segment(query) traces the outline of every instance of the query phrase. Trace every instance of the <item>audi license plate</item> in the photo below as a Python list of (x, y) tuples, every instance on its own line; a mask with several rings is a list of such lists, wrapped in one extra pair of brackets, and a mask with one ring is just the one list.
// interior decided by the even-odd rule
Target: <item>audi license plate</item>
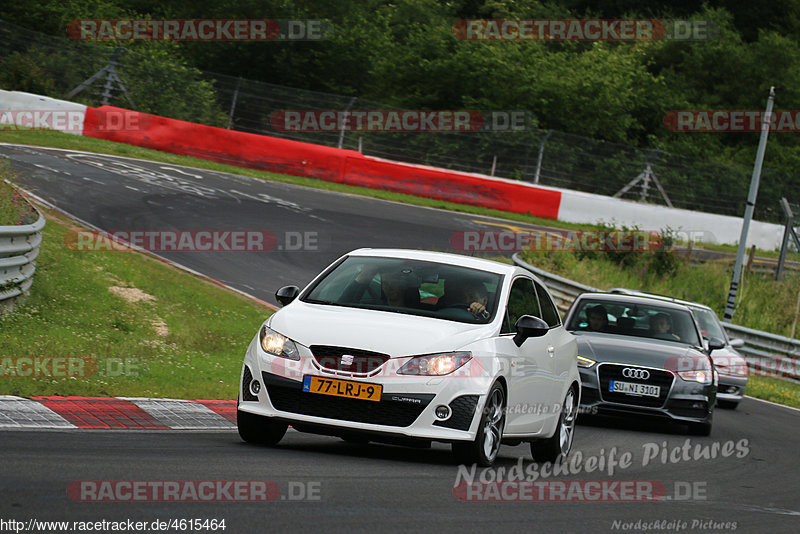
[(658, 397), (660, 393), (660, 386), (648, 385), (649, 384), (634, 383), (611, 380), (609, 384), (609, 392), (623, 393), (633, 395)]
[(371, 384), (337, 379), (312, 376), (304, 376), (303, 383), (303, 391), (320, 394), (373, 401), (381, 401), (382, 385), (378, 384)]

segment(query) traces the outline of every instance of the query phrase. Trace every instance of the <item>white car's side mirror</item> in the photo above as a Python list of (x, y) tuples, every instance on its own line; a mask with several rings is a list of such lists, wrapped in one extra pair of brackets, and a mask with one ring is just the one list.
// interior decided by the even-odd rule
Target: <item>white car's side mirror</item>
[(287, 305), (291, 302), (298, 296), (300, 291), (297, 286), (284, 286), (276, 291), (275, 296), (278, 301), (283, 305)]
[(529, 315), (523, 315), (516, 321), (516, 334), (513, 339), (513, 340), (517, 347), (521, 346), (528, 337), (540, 337), (546, 334), (549, 329), (548, 324), (540, 318)]

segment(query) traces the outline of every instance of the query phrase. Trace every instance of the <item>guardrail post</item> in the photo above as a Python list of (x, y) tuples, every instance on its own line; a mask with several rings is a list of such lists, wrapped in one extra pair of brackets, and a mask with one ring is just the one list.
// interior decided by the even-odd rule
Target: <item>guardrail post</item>
[(41, 231), (44, 227), (46, 220), (40, 212), (31, 205), (32, 211), (38, 215), (38, 219), (32, 224), (9, 226), (0, 226), (0, 312), (12, 309), (18, 298), (27, 294), (32, 284), (36, 265), (35, 259), (37, 258), (42, 237)]

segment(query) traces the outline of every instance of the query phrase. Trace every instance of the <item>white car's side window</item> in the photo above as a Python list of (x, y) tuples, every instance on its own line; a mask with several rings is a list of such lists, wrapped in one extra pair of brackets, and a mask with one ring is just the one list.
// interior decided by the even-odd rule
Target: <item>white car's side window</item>
[(561, 321), (560, 316), (555, 305), (544, 287), (537, 282), (534, 282), (539, 298), (539, 302), (542, 315), (540, 317), (552, 328), (560, 325)]
[(515, 332), (515, 325), (518, 319), (523, 315), (532, 315), (540, 318), (540, 311), (539, 304), (532, 280), (524, 277), (514, 279), (509, 295), (505, 319), (501, 333), (511, 333)]

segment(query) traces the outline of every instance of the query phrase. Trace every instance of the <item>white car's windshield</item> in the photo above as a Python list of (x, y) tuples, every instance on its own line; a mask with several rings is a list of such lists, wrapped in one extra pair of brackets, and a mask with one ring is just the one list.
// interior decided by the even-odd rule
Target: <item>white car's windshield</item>
[(691, 313), (687, 310), (662, 307), (655, 304), (614, 300), (584, 299), (579, 304), (567, 328), (572, 331), (585, 331), (644, 337), (689, 344), (695, 346), (701, 346), (696, 327)]
[(501, 285), (502, 275), (459, 266), (424, 261), (395, 258), (350, 256), (340, 263), (321, 280), (314, 285), (300, 300), (311, 303), (370, 309), (445, 319), (470, 323), (484, 324), (492, 321), (497, 309), (498, 292)]

